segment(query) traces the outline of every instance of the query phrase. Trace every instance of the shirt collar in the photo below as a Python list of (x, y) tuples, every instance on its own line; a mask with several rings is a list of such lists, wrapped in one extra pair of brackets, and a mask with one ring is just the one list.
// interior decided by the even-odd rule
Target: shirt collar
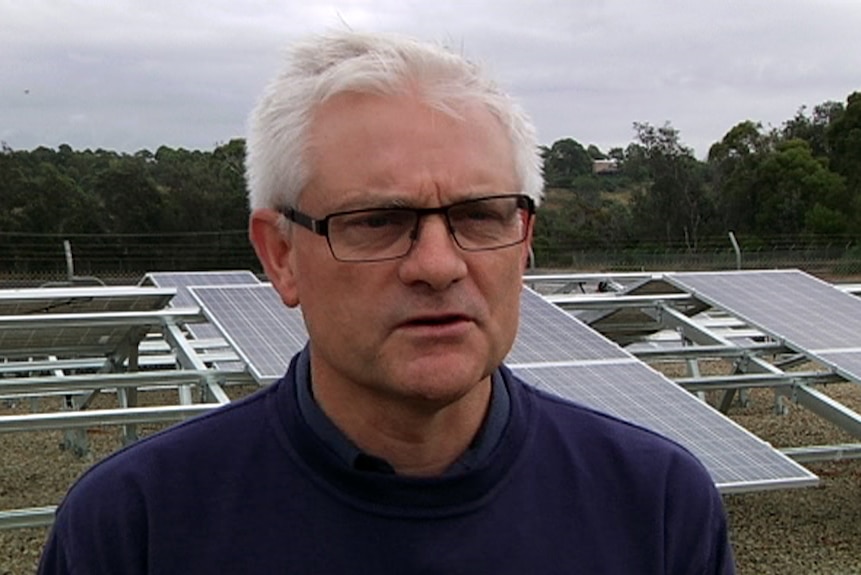
[[(329, 449), (347, 466), (358, 471), (395, 474), (394, 468), (385, 460), (362, 451), (330, 420), (320, 407), (313, 396), (310, 369), (310, 350), (307, 344), (300, 354), (296, 366), (294, 387), (296, 391), (300, 415), (305, 422), (325, 446)], [(481, 465), (489, 456), (501, 438), (509, 418), (511, 407), (509, 393), (501, 375), (497, 369), (491, 376), (491, 397), (487, 413), (481, 427), (469, 447), (446, 471), (444, 475), (451, 475), (468, 471)]]

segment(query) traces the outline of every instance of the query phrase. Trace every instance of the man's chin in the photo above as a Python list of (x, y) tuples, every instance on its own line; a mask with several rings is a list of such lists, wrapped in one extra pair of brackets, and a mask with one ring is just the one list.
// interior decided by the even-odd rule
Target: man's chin
[(399, 379), (403, 385), (403, 391), (417, 401), (425, 401), (429, 403), (449, 404), (457, 401), (471, 392), (484, 382), (489, 380), (489, 372), (482, 366), (476, 365), (474, 361), (468, 363), (456, 361), (459, 358), (442, 357), (429, 361), (420, 361), (412, 362), (409, 369)]

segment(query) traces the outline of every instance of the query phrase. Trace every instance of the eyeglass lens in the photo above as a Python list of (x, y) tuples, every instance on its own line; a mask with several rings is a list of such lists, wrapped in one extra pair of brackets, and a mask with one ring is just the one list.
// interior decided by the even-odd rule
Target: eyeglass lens
[[(403, 208), (365, 210), (329, 216), (328, 235), (333, 254), (338, 259), (348, 261), (363, 261), (395, 258), (407, 255), (419, 232), (419, 220), (426, 215), (427, 211)], [(525, 238), (526, 224), (528, 212), (522, 205), (522, 201), (517, 195), (468, 201), (451, 205), (444, 211), (447, 222), (457, 244), (464, 250), (489, 250), (519, 243)]]

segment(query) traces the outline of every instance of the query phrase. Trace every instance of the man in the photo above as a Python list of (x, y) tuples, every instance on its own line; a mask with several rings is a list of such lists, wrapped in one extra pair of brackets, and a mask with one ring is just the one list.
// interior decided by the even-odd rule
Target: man
[(250, 237), (269, 278), (287, 306), (301, 305), (310, 340), (281, 381), (250, 397), (145, 440), (98, 465), (79, 481), (62, 504), (40, 568), (49, 573), (733, 573), (722, 503), (706, 471), (686, 450), (660, 436), (530, 388), (501, 365), (516, 335), (522, 274), (527, 258), (541, 183), (534, 131), (522, 112), (472, 65), (447, 51), (407, 39), (347, 32), (316, 38), (294, 47), (289, 67), (271, 83), (253, 115), (249, 139)]

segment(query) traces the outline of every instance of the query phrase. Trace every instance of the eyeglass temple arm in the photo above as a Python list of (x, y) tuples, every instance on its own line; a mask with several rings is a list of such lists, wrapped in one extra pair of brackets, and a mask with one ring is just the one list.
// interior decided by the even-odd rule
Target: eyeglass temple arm
[(317, 220), (312, 218), (306, 214), (293, 208), (284, 208), (282, 211), (283, 215), (289, 220), (294, 222), (319, 235), (326, 236), (328, 232), (328, 220)]

